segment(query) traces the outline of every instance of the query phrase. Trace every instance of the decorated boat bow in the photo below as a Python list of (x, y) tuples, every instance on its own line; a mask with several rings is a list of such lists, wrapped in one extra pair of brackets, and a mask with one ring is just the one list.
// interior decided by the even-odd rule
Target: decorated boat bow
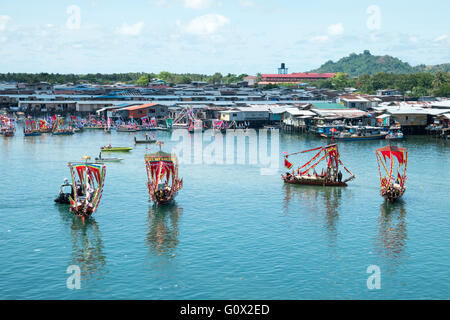
[(175, 155), (164, 152), (161, 149), (162, 142), (158, 142), (160, 149), (158, 152), (145, 155), (145, 160), (148, 179), (147, 187), (148, 186), (149, 195), (152, 201), (157, 204), (163, 204), (172, 201), (183, 186), (183, 180), (178, 178), (178, 165), (177, 158)]
[(83, 220), (90, 217), (97, 209), (99, 205), (102, 196), (106, 171), (106, 166), (102, 164), (92, 163), (87, 162), (89, 157), (84, 157), (86, 162), (82, 163), (68, 163), (72, 178), (72, 183), (74, 190), (73, 198), (70, 196), (70, 211), (81, 218)]

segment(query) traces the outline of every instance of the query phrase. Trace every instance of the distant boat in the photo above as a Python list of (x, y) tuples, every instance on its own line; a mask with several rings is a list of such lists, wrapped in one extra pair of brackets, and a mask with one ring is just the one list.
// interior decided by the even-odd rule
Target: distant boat
[(322, 137), (330, 138), (334, 138), (335, 140), (348, 141), (376, 140), (383, 139), (387, 136), (387, 132), (381, 132), (381, 128), (373, 127), (359, 127), (355, 128), (351, 127), (347, 127), (351, 130), (340, 131), (342, 132), (334, 131), (338, 133), (325, 134), (321, 134)]
[(385, 138), (385, 139), (390, 140), (404, 139), (404, 135), (400, 128), (401, 127), (391, 127), (388, 132)]
[(140, 140), (135, 137), (134, 136), (135, 144), (147, 144), (156, 143), (156, 140), (151, 139), (147, 137), (146, 139)]
[(109, 162), (119, 162), (123, 160), (122, 158), (97, 158), (99, 157), (95, 158), (95, 161), (100, 163)]
[(128, 147), (113, 147), (109, 145), (110, 146), (107, 146), (101, 147), (101, 151), (104, 152), (127, 152), (132, 150), (134, 148)]

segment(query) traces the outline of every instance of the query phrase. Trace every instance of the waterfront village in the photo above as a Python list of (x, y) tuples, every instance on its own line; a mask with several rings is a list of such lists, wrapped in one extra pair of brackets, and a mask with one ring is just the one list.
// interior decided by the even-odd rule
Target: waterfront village
[[(333, 135), (337, 138), (366, 137), (384, 137), (390, 133), (395, 138), (413, 134), (433, 134), (438, 137), (449, 138), (450, 100), (446, 98), (432, 97), (411, 98), (398, 91), (388, 88), (377, 90), (375, 95), (359, 94), (355, 88), (346, 88), (342, 90), (319, 89), (313, 85), (315, 80), (331, 79), (335, 73), (285, 73), (283, 63), (277, 74), (262, 74), (259, 79), (255, 76), (247, 76), (242, 81), (231, 84), (209, 84), (205, 82), (194, 81), (188, 84), (170, 84), (156, 78), (146, 86), (139, 86), (120, 83), (104, 85), (90, 83), (53, 85), (48, 83), (0, 83), (0, 107), (2, 114), (10, 116), (16, 120), (48, 118), (84, 119), (84, 124), (92, 120), (96, 123), (106, 125), (107, 119), (111, 118), (113, 125), (133, 126), (127, 130), (134, 130), (144, 125), (168, 129), (170, 119), (170, 127), (189, 128), (213, 128), (217, 129), (240, 128), (279, 128), (286, 132), (311, 132), (321, 135)], [(267, 89), (267, 85), (274, 85), (273, 89)]]

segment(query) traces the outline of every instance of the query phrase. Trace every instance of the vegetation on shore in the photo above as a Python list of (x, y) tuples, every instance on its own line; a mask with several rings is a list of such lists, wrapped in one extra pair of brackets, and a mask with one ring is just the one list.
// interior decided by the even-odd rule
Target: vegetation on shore
[(113, 84), (118, 82), (122, 83), (146, 86), (155, 79), (163, 80), (168, 84), (187, 84), (196, 81), (200, 81), (210, 83), (223, 83), (227, 84), (242, 81), (247, 74), (236, 75), (232, 74), (223, 75), (218, 72), (212, 75), (196, 74), (189, 73), (185, 74), (179, 74), (163, 71), (157, 74), (155, 73), (123, 73), (103, 74), (99, 73), (93, 74), (64, 74), (42, 73), (35, 74), (25, 73), (6, 73), (0, 74), (0, 82), (11, 82), (32, 83), (47, 82), (53, 84), (61, 84), (70, 83), (77, 84), (81, 83), (104, 84)]
[(310, 71), (312, 72), (325, 73), (334, 73), (341, 72), (346, 73), (350, 76), (360, 76), (366, 74), (371, 75), (379, 73), (406, 74), (432, 72), (430, 73), (443, 72), (450, 72), (450, 63), (443, 64), (432, 66), (420, 65), (413, 67), (408, 63), (404, 62), (397, 58), (388, 55), (382, 56), (378, 56), (372, 55), (367, 49), (363, 53), (359, 54), (353, 53), (346, 57), (342, 58), (336, 62), (330, 60), (317, 69)]
[(360, 93), (372, 94), (376, 93), (376, 90), (385, 89), (394, 89), (399, 91), (404, 94), (413, 97), (429, 96), (450, 97), (450, 73), (438, 71), (439, 72), (433, 73), (395, 74), (381, 72), (373, 75), (364, 74), (358, 77), (350, 77), (344, 73), (337, 73), (334, 78), (327, 80), (320, 80), (309, 84), (321, 88), (341, 90), (349, 87), (356, 88)]

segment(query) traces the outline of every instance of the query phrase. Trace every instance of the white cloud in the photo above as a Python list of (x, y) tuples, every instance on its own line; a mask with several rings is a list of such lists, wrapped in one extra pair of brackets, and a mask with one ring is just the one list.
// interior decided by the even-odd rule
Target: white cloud
[(184, 0), (184, 3), (185, 7), (193, 9), (203, 9), (209, 7), (212, 3), (214, 1), (210, 0)]
[(8, 23), (11, 19), (12, 18), (6, 15), (0, 15), (0, 31), (2, 31), (6, 29), (7, 22)]
[(418, 43), (418, 38), (414, 36), (411, 36), (409, 39), (410, 42), (413, 43)]
[(320, 43), (327, 42), (329, 39), (329, 37), (325, 35), (318, 35), (320, 36), (315, 36), (310, 38), (309, 41), (309, 42), (314, 43)]
[(120, 26), (116, 28), (116, 33), (122, 35), (126, 35), (135, 36), (140, 35), (144, 26), (144, 22), (138, 22), (138, 23), (131, 25), (129, 25), (125, 23)]
[(338, 23), (336, 24), (331, 25), (328, 27), (328, 31), (329, 35), (342, 35), (344, 32), (344, 28), (343, 23)]
[[(219, 14), (205, 14), (207, 15), (200, 16), (191, 20), (188, 24), (184, 26), (184, 31), (191, 34), (196, 35), (212, 35), (218, 32), (220, 28), (221, 28), (228, 24), (230, 21), (229, 19)], [(182, 25), (179, 22), (178, 25)]]
[(444, 34), (440, 36), (433, 40), (435, 42), (440, 42), (445, 40), (448, 39), (448, 35), (446, 34)]

